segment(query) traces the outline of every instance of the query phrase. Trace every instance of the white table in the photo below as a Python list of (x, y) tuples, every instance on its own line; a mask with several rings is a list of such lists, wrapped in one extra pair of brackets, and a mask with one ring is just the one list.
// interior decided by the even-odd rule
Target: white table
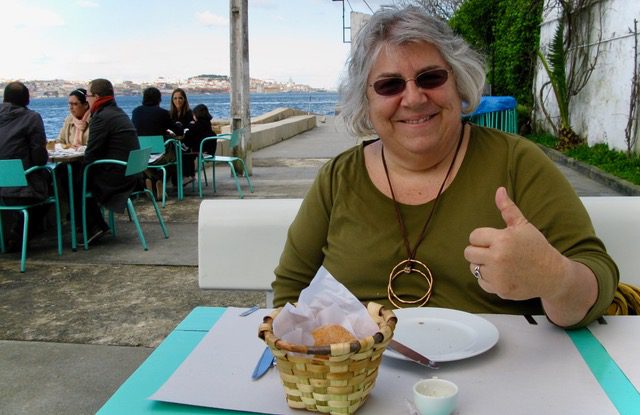
[[(407, 400), (411, 398), (411, 385), (420, 378), (435, 376), (448, 379), (458, 384), (460, 391), (457, 414), (633, 414), (640, 408), (640, 396), (623, 375), (603, 380), (601, 374), (592, 372), (591, 365), (619, 368), (588, 330), (567, 332), (551, 325), (544, 317), (536, 317), (538, 325), (530, 325), (523, 316), (482, 315), (498, 327), (500, 338), (496, 346), (484, 354), (456, 362), (442, 363), (437, 371), (426, 369), (413, 363), (385, 358), (380, 367), (377, 383), (359, 414), (408, 414)], [(249, 376), (265, 344), (257, 338), (258, 323), (269, 310), (261, 310), (247, 317), (239, 318), (240, 309), (198, 308), (188, 316), (102, 408), (100, 414), (122, 413), (124, 409), (138, 413), (198, 413), (221, 414), (233, 410), (269, 413), (300, 414), (304, 412), (287, 408), (277, 370), (272, 370), (258, 381), (252, 381)], [(614, 329), (617, 333), (640, 324), (640, 317), (623, 318), (606, 316), (608, 325), (601, 327), (597, 322), (590, 328), (604, 338), (613, 338)], [(636, 366), (626, 364), (637, 354), (634, 349), (620, 349), (611, 355), (620, 359), (622, 371)], [(619, 397), (611, 396), (611, 386), (626, 388), (626, 395)], [(589, 350), (594, 343), (604, 352), (595, 357)]]

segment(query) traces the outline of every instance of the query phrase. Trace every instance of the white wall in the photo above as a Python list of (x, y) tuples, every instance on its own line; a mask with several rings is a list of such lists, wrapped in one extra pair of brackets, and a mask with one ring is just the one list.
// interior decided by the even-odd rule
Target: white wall
[[(602, 0), (600, 4), (603, 12), (603, 31), (599, 58), (595, 69), (587, 85), (580, 94), (572, 98), (570, 110), (572, 126), (577, 134), (587, 138), (589, 145), (604, 142), (611, 148), (622, 150), (627, 148), (624, 131), (627, 124), (633, 71), (634, 37), (629, 33), (633, 28), (633, 18), (640, 20), (640, 0)], [(552, 11), (543, 17), (540, 36), (542, 50), (546, 52), (546, 47), (551, 41), (558, 23), (557, 12)], [(540, 87), (548, 78), (539, 60), (534, 81), (534, 94), (538, 101)], [(552, 91), (549, 87), (545, 100), (548, 111), (557, 118), (558, 111)], [(536, 122), (544, 123), (544, 115), (538, 107), (533, 115)], [(547, 125), (546, 130), (553, 131)], [(592, 39), (598, 39), (596, 34)]]

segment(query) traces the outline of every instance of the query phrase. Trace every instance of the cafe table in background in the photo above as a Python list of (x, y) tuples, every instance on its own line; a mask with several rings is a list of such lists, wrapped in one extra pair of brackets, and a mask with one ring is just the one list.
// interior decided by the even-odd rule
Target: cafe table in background
[[(479, 355), (461, 360), (441, 363), (438, 370), (428, 369), (411, 362), (385, 356), (379, 369), (377, 382), (366, 403), (359, 409), (358, 414), (408, 414), (413, 384), (420, 379), (435, 376), (455, 382), (460, 390), (456, 413), (463, 414), (630, 414), (640, 414), (640, 396), (638, 392), (640, 377), (637, 347), (640, 334), (640, 316), (609, 316), (585, 329), (566, 331), (552, 325), (542, 316), (526, 317), (509, 315), (479, 314), (498, 328), (499, 340), (493, 348)], [(257, 336), (259, 322), (272, 310), (262, 309), (246, 317), (239, 317), (243, 309), (236, 308), (198, 307), (190, 313), (100, 409), (99, 414), (211, 414), (268, 413), (300, 414), (305, 412), (288, 409), (277, 369), (273, 369), (257, 381), (251, 380), (251, 373), (265, 346)]]

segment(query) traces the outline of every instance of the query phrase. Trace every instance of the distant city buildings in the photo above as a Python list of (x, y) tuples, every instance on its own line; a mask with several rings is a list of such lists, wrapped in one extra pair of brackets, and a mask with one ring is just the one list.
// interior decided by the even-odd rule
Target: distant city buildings
[[(167, 94), (179, 87), (184, 89), (188, 93), (228, 93), (230, 89), (230, 78), (225, 75), (202, 74), (183, 80), (168, 80), (162, 77), (152, 82), (137, 83), (130, 81), (126, 81), (114, 84), (116, 95), (141, 95), (143, 90), (150, 86), (155, 86), (163, 93)], [(29, 88), (31, 96), (35, 98), (42, 97), (54, 97), (67, 96), (70, 92), (79, 87), (86, 87), (87, 81), (71, 81), (59, 79), (52, 80), (21, 80)], [(250, 91), (260, 93), (305, 92), (314, 92), (325, 91), (322, 89), (314, 88), (307, 85), (297, 84), (291, 80), (285, 83), (277, 82), (273, 80), (252, 79), (250, 81)], [(0, 79), (0, 95), (2, 95), (5, 85), (13, 80)]]

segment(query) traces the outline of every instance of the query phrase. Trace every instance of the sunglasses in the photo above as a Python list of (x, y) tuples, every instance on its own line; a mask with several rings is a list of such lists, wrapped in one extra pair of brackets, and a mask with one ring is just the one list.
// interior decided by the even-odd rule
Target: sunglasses
[(370, 85), (378, 95), (385, 96), (391, 96), (399, 94), (405, 90), (407, 82), (414, 81), (419, 88), (424, 89), (433, 89), (441, 86), (447, 82), (450, 70), (444, 69), (435, 69), (426, 71), (416, 76), (415, 78), (405, 79), (398, 77), (391, 77), (378, 80), (371, 84)]

